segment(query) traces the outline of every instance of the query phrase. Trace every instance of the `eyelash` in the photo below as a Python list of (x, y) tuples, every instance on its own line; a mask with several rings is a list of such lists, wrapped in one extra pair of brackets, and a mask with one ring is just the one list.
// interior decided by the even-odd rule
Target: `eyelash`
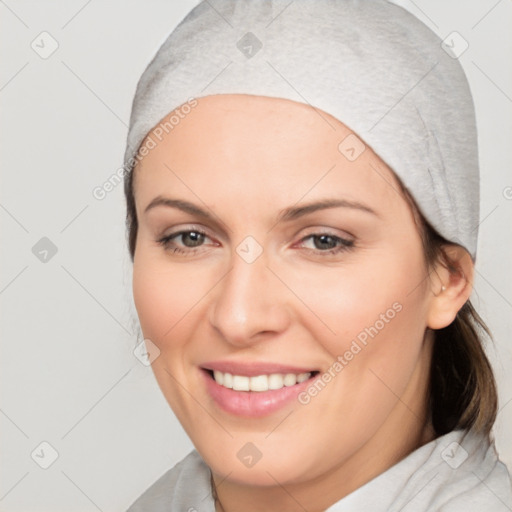
[(335, 243), (339, 244), (336, 248), (325, 250), (317, 249), (305, 249), (316, 254), (329, 255), (334, 255), (352, 250), (355, 248), (355, 242), (352, 240), (345, 239), (327, 232), (321, 232), (317, 233), (312, 233), (302, 238), (298, 243), (303, 244), (309, 239), (314, 240), (315, 237), (318, 238), (323, 236), (328, 237), (334, 241)]
[[(174, 240), (184, 235), (194, 233), (209, 239), (207, 234), (203, 230), (197, 229), (188, 229), (167, 235), (157, 240), (158, 243), (166, 250), (176, 254), (193, 255), (204, 246), (204, 244), (194, 247), (184, 248), (176, 246), (172, 246)], [(333, 255), (352, 250), (355, 248), (355, 242), (326, 232), (321, 232), (317, 233), (312, 233), (302, 238), (297, 244), (303, 244), (308, 240), (312, 240), (316, 237), (326, 236), (333, 240), (335, 243), (340, 244), (335, 248), (326, 250), (316, 249), (305, 249), (309, 252), (313, 252), (317, 254), (328, 255)]]
[(207, 234), (203, 230), (197, 229), (189, 229), (187, 230), (182, 230), (178, 232), (167, 235), (156, 241), (165, 248), (163, 249), (170, 251), (174, 254), (187, 254), (191, 255), (196, 253), (198, 249), (201, 249), (202, 245), (195, 247), (184, 248), (176, 246), (172, 247), (173, 240), (187, 234), (194, 233), (209, 238)]

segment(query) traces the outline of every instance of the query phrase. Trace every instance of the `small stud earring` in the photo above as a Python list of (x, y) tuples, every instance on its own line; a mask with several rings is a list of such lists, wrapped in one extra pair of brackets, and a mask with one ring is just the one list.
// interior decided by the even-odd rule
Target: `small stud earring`
[(446, 287), (443, 285), (441, 289), (442, 292), (446, 291)]

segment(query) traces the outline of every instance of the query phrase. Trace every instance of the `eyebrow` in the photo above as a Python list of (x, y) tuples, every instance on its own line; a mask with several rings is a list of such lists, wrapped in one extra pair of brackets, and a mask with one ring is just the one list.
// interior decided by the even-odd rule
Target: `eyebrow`
[(343, 199), (327, 199), (320, 201), (314, 202), (303, 205), (291, 207), (281, 211), (278, 220), (281, 221), (291, 221), (303, 216), (320, 210), (343, 207), (362, 211), (373, 215), (377, 217), (380, 217), (378, 213), (368, 206), (360, 202)]
[(177, 209), (189, 214), (199, 216), (210, 220), (214, 220), (214, 216), (207, 211), (199, 207), (194, 204), (187, 201), (163, 197), (164, 196), (157, 196), (151, 201), (144, 211), (145, 213), (154, 208), (160, 206), (164, 206)]
[[(328, 199), (288, 208), (281, 211), (278, 217), (278, 222), (288, 222), (320, 210), (343, 207), (358, 210), (375, 216), (380, 217), (378, 213), (368, 206), (356, 201), (352, 201), (344, 199)], [(156, 196), (144, 210), (145, 213), (154, 208), (159, 206), (163, 206), (177, 209), (189, 214), (201, 217), (205, 219), (213, 221), (215, 217), (204, 209), (194, 204), (184, 200), (174, 199), (161, 196)]]

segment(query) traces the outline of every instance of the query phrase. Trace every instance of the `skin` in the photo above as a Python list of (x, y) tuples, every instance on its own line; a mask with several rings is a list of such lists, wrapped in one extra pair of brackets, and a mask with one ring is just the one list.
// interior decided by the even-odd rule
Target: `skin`
[[(161, 390), (202, 457), (211, 469), (220, 502), (217, 510), (278, 511), (322, 511), (390, 467), (433, 437), (426, 405), (433, 330), (450, 324), (471, 293), (473, 265), (466, 250), (449, 245), (450, 256), (464, 273), (451, 273), (440, 264), (430, 273), (426, 267), (420, 237), (410, 206), (400, 192), (394, 173), (367, 147), (355, 161), (349, 161), (337, 147), (351, 131), (337, 120), (306, 105), (286, 100), (242, 95), (207, 96), (137, 164), (134, 187), (139, 229), (133, 267), (134, 298), (144, 336), (157, 345), (161, 353), (152, 366)], [(220, 410), (208, 394), (198, 367), (206, 361), (221, 360), (278, 362), (328, 371), (337, 357), (344, 354), (356, 336), (398, 302), (402, 309), (306, 406), (296, 401), (271, 415), (254, 419), (239, 417)], [(324, 208), (290, 220), (279, 219), (284, 209), (339, 198), (364, 204), (376, 213), (345, 207)], [(145, 210), (157, 196), (190, 202), (212, 215), (210, 219), (163, 205)], [(185, 245), (191, 238), (175, 237), (166, 248), (157, 241), (166, 235), (200, 229), (206, 232), (204, 243), (193, 249)], [(250, 265), (236, 253), (236, 247), (250, 234), (264, 250)], [(314, 244), (322, 233), (354, 242), (352, 248), (334, 253)], [(247, 469), (236, 454), (249, 441), (263, 454), (257, 464)]]

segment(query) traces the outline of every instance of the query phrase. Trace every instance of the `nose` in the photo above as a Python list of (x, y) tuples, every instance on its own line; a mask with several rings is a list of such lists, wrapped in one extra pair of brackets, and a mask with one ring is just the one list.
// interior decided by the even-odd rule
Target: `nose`
[(231, 268), (216, 288), (210, 308), (209, 316), (210, 324), (228, 343), (238, 346), (246, 346), (264, 339), (268, 339), (285, 331), (290, 324), (291, 314), (290, 308), (282, 285), (267, 267), (267, 259), (262, 255), (254, 262), (248, 263), (234, 253)]

